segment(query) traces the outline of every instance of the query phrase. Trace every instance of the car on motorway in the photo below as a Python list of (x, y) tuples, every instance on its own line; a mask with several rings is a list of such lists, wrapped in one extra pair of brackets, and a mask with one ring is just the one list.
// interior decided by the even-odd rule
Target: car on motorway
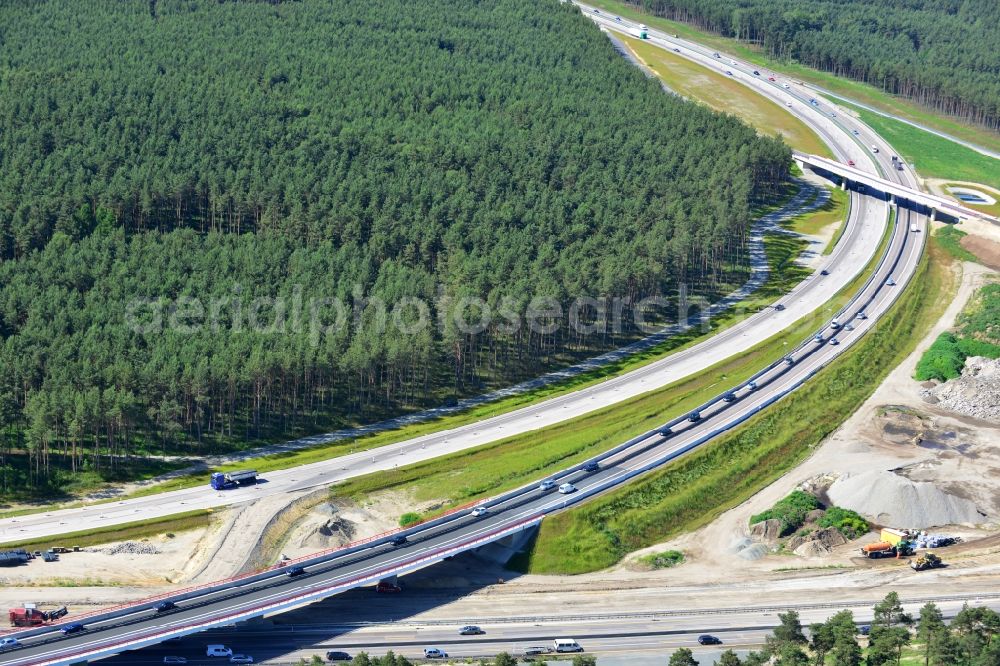
[(786, 106), (790, 108), (791, 106), (792, 108), (793, 104), (791, 101), (787, 101), (786, 104)]
[(600, 14), (600, 11), (598, 9), (595, 9), (594, 8), (593, 13), (598, 14)]
[(554, 639), (553, 644), (553, 650), (558, 653), (579, 652), (583, 652), (584, 650), (575, 639), (569, 638), (564, 638), (560, 639)]
[(4, 638), (0, 638), (0, 650), (12, 648), (17, 647), (21, 644), (19, 642), (16, 638), (10, 637), (6, 637)]
[(839, 343), (838, 339), (834, 337), (830, 339), (829, 344), (833, 346), (839, 345)]
[(782, 304), (779, 303), (774, 305), (774, 309), (777, 311), (783, 311), (786, 307)]
[(754, 70), (753, 73), (755, 76), (759, 76), (760, 74), (761, 73), (757, 70)]
[(595, 472), (600, 471), (600, 466), (599, 462), (595, 461), (591, 461), (582, 467), (583, 471), (590, 472)]
[(252, 656), (248, 655), (240, 654), (235, 654), (230, 657), (229, 662), (236, 664), (250, 664), (254, 663)]
[(724, 402), (729, 403), (734, 402), (736, 399), (736, 395), (732, 392), (727, 392), (722, 398)]
[(879, 149), (877, 145), (873, 144), (871, 146), (872, 153), (879, 153)]
[(768, 76), (768, 81), (773, 82), (777, 81), (776, 80), (775, 77), (771, 76), (769, 78)]
[(673, 48), (674, 52), (680, 53), (680, 49), (678, 48)]
[(187, 664), (188, 662), (187, 658), (180, 656), (164, 656), (162, 663), (167, 664)]
[(672, 428), (670, 427), (663, 427), (659, 429), (658, 428), (657, 433), (662, 436), (668, 436), (672, 434)]
[(439, 648), (424, 648), (424, 658), (432, 659), (433, 658), (446, 658), (448, 657), (447, 653)]
[(790, 366), (794, 365), (795, 361), (793, 357), (789, 356), (788, 357), (784, 357), (783, 361), (786, 365)]
[(835, 112), (831, 112), (830, 115), (831, 117), (836, 118), (836, 114)]
[(537, 488), (541, 491), (549, 491), (558, 487), (555, 481), (550, 479), (546, 479), (541, 482)]
[(206, 657), (223, 657), (227, 658), (232, 656), (233, 653), (231, 649), (221, 644), (214, 644), (206, 646)]
[(758, 388), (757, 382), (751, 381), (746, 385), (746, 389), (751, 392), (756, 391)]
[(827, 276), (829, 275), (829, 271), (827, 269), (823, 269), (820, 271), (820, 275), (823, 276)]
[(848, 323), (844, 326), (844, 330), (848, 331), (852, 331), (854, 330), (854, 326), (852, 324)]
[(831, 320), (830, 325), (831, 329), (832, 329), (836, 330), (840, 328), (840, 324), (838, 320), (838, 318), (835, 318)]
[(716, 58), (720, 58), (720, 54), (717, 52), (716, 52), (712, 55)]
[(887, 280), (886, 283), (887, 286), (895, 286), (896, 284), (895, 280), (890, 276)]
[(84, 630), (85, 626), (81, 623), (72, 623), (62, 627), (61, 630), (64, 634), (72, 634), (80, 632)]
[(700, 645), (717, 645), (722, 644), (722, 640), (715, 636), (707, 634), (704, 634), (699, 636), (697, 640)]
[(351, 661), (353, 657), (349, 653), (342, 651), (328, 651), (326, 654), (327, 661), (335, 662), (336, 661)]
[(305, 569), (301, 566), (293, 566), (286, 571), (286, 575), (289, 577), (295, 577), (306, 574)]
[(814, 106), (818, 106), (818, 102), (815, 98), (811, 98), (809, 101), (810, 104)]
[(489, 509), (484, 506), (476, 506), (471, 512), (472, 517), (481, 517), (485, 516), (489, 514)]
[(860, 320), (864, 320), (867, 319), (867, 314), (862, 310), (857, 313), (856, 318)]
[(731, 70), (727, 70), (726, 73), (727, 75), (732, 76), (733, 76), (733, 72)]
[(785, 89), (789, 89), (790, 87), (791, 86), (787, 83), (784, 83), (783, 86)]
[(478, 635), (485, 634), (485, 631), (478, 626), (474, 625), (469, 625), (462, 627), (459, 631), (459, 635)]
[(816, 334), (814, 337), (814, 341), (818, 344), (823, 344), (824, 340), (823, 336), (820, 334)]
[(616, 16), (614, 20), (619, 23), (623, 20), (618, 16)]
[(701, 420), (701, 414), (697, 411), (693, 411), (688, 415), (687, 420), (692, 423), (697, 422)]
[(158, 602), (154, 608), (156, 613), (162, 613), (170, 611), (176, 609), (177, 607), (175, 603), (168, 600)]
[(392, 538), (389, 543), (393, 546), (397, 547), (403, 545), (407, 543), (407, 538), (402, 535), (397, 535)]
[(571, 494), (577, 490), (575, 486), (571, 483), (565, 483), (559, 486), (558, 491), (561, 494)]
[(730, 61), (731, 65), (735, 66), (737, 65), (737, 61), (731, 59)]
[(848, 160), (847, 163), (847, 165), (852, 167), (856, 166), (855, 162), (852, 160)]

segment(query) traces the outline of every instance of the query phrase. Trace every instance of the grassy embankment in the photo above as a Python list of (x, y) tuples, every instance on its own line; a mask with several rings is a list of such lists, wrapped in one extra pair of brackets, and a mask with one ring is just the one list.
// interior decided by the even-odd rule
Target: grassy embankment
[(933, 111), (884, 92), (873, 86), (823, 72), (791, 62), (780, 61), (767, 56), (754, 46), (715, 34), (703, 31), (686, 24), (657, 17), (639, 11), (617, 0), (588, 0), (588, 4), (627, 18), (643, 22), (652, 27), (727, 53), (773, 71), (823, 88), (840, 95), (880, 110), (935, 129), (991, 150), (1000, 151), (1000, 135), (940, 115)]
[(786, 144), (799, 151), (833, 157), (832, 152), (808, 126), (780, 105), (758, 94), (730, 77), (694, 63), (690, 60), (642, 40), (616, 35), (626, 43), (636, 56), (670, 88), (681, 96), (701, 102), (717, 111), (735, 115), (764, 134), (771, 136), (782, 136)]
[(113, 541), (134, 540), (200, 528), (208, 526), (213, 516), (212, 510), (196, 510), (168, 516), (92, 530), (72, 532), (56, 536), (33, 540), (14, 541), (0, 544), (0, 550), (8, 550), (14, 548), (22, 548), (30, 551), (45, 550), (54, 546), (73, 547), (87, 547), (106, 543)]
[(642, 480), (575, 509), (547, 518), (528, 554), (516, 564), (532, 573), (582, 573), (608, 567), (630, 552), (704, 525), (786, 473), (803, 459), (872, 393), (884, 376), (910, 353), (923, 334), (941, 315), (955, 286), (949, 255), (933, 240), (913, 282), (921, 288), (910, 288), (878, 326), (855, 347), (797, 392), (795, 398), (775, 405), (740, 428)]
[[(769, 237), (767, 251), (771, 261), (772, 273), (768, 281), (756, 292), (726, 312), (713, 318), (708, 328), (699, 327), (673, 337), (654, 347), (598, 369), (534, 390), (430, 421), (380, 433), (307, 448), (297, 451), (261, 456), (253, 459), (212, 468), (221, 471), (230, 471), (252, 467), (262, 473), (330, 459), (354, 452), (373, 449), (435, 432), (458, 427), (505, 413), (589, 386), (633, 370), (699, 343), (725, 329), (737, 324), (769, 304), (795, 286), (808, 272), (789, 260), (795, 245), (804, 246), (805, 241), (791, 237), (774, 235)], [(207, 471), (183, 475), (118, 496), (108, 501), (115, 501), (199, 486), (207, 483)], [(0, 512), (0, 518), (35, 513), (52, 507), (34, 507)], [(812, 215), (826, 216), (831, 213), (826, 208), (797, 217), (806, 225)], [(107, 482), (81, 488), (82, 492), (106, 486)], [(779, 203), (761, 210), (762, 215)], [(65, 504), (65, 509), (83, 504)], [(773, 244), (770, 238), (778, 238), (779, 242)]]
[[(477, 499), (501, 493), (588, 458), (688, 411), (727, 386), (735, 386), (761, 368), (783, 356), (789, 348), (812, 334), (821, 321), (850, 298), (867, 278), (874, 263), (834, 298), (828, 305), (738, 357), (730, 358), (696, 375), (622, 403), (540, 430), (413, 465), (352, 479), (333, 487), (332, 494), (360, 500), (376, 492), (404, 488), (418, 502), (436, 500), (440, 501), (439, 511)], [(887, 233), (879, 250), (879, 257), (888, 238)]]

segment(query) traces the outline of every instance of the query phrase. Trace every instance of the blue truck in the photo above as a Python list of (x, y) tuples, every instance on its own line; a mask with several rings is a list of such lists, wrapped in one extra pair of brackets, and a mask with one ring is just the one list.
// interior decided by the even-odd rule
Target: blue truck
[(256, 483), (258, 475), (257, 470), (244, 470), (232, 472), (215, 472), (211, 474), (211, 487), (216, 490), (222, 490), (242, 485), (247, 485), (252, 483)]

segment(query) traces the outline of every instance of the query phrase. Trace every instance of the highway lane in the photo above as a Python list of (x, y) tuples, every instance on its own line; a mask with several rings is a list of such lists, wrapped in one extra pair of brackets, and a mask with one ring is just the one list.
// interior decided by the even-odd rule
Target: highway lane
[[(217, 630), (109, 659), (108, 664), (162, 663), (163, 655), (186, 656), (193, 663), (210, 662), (204, 655), (204, 645), (217, 643), (232, 647), (235, 651), (251, 654), (258, 663), (289, 663), (331, 650), (380, 655), (390, 650), (408, 657), (420, 657), (424, 647), (438, 647), (455, 657), (490, 657), (504, 650), (516, 655), (533, 646), (549, 646), (555, 637), (574, 637), (589, 652), (601, 655), (626, 654), (662, 654), (684, 646), (706, 655), (714, 648), (698, 646), (697, 636), (708, 633), (722, 639), (724, 648), (745, 649), (762, 645), (766, 636), (778, 625), (778, 608), (760, 609), (709, 609), (682, 614), (668, 610), (606, 615), (594, 614), (564, 619), (526, 616), (509, 621), (474, 617), (429, 621), (404, 621), (387, 624), (330, 624), (308, 622), (294, 626), (270, 625)], [(792, 603), (788, 608), (798, 611), (803, 625), (823, 621), (839, 610), (850, 610), (859, 624), (872, 621), (872, 608), (877, 598), (865, 603), (849, 602), (836, 607)], [(977, 599), (946, 598), (934, 600), (946, 618), (954, 617), (965, 602), (1000, 610), (1000, 597)], [(479, 626), (485, 633), (478, 636), (461, 636), (458, 629), (468, 624)], [(904, 610), (915, 615), (926, 600), (904, 601)]]
[[(226, 591), (211, 595), (166, 616), (153, 617), (148, 610), (132, 614), (123, 627), (121, 617), (107, 623), (106, 629), (96, 622), (87, 633), (46, 643), (52, 635), (27, 639), (28, 647), (3, 655), (1, 664), (62, 663), (81, 650), (100, 650), (102, 644), (130, 639), (137, 642), (159, 640), (165, 631), (177, 633), (231, 620), (231, 615), (270, 604), (270, 610), (279, 610), (330, 594), (336, 587), (361, 576), (377, 576), (388, 567), (419, 567), (428, 559), (443, 557), (448, 548), (460, 548), (496, 530), (558, 510), (589, 491), (601, 490), (608, 484), (625, 480), (649, 466), (684, 451), (726, 424), (741, 419), (809, 377), (818, 369), (871, 325), (871, 319), (859, 320), (854, 331), (845, 332), (844, 344), (836, 347), (828, 344), (809, 346), (796, 352), (794, 365), (779, 364), (761, 376), (760, 390), (744, 394), (734, 405), (720, 401), (708, 407), (701, 421), (679, 424), (669, 437), (651, 437), (636, 443), (632, 457), (618, 456), (598, 473), (572, 472), (569, 476), (580, 489), (580, 495), (563, 497), (529, 491), (511, 501), (509, 507), (502, 505), (487, 519), (473, 520), (466, 516), (456, 517), (449, 524), (428, 531), (425, 536), (396, 550), (376, 544), (361, 562), (355, 555), (332, 556), (330, 560), (311, 568), (309, 577), (291, 580), (278, 576), (273, 580), (243, 586), (239, 599), (219, 599)], [(887, 272), (894, 272), (902, 285), (916, 264), (922, 234), (908, 234), (904, 225), (898, 225), (893, 236), (893, 266), (883, 266), (878, 279), (869, 284), (869, 311), (873, 316), (899, 292), (881, 283)]]
[[(887, 208), (886, 203), (852, 193), (852, 205), (844, 236), (824, 265), (830, 276), (813, 275), (776, 303), (784, 309), (767, 309), (693, 347), (591, 387), (475, 423), (380, 448), (266, 474), (267, 484), (218, 492), (201, 487), (116, 502), (48, 512), (0, 520), (0, 540), (23, 540), (159, 517), (183, 511), (233, 505), (267, 496), (327, 485), (356, 476), (426, 460), (564, 421), (673, 383), (766, 340), (778, 330), (786, 328), (840, 291), (870, 260), (882, 234)], [(840, 160), (853, 159), (871, 169), (877, 161), (860, 149), (858, 141), (838, 123), (820, 113), (801, 99), (805, 93), (784, 90), (765, 81), (742, 81), (777, 101), (788, 95), (800, 102), (792, 112), (811, 123)], [(689, 45), (690, 56), (709, 66), (718, 66), (709, 53)], [(664, 37), (654, 35), (654, 42), (663, 47), (673, 43)], [(870, 132), (858, 124), (866, 137)]]

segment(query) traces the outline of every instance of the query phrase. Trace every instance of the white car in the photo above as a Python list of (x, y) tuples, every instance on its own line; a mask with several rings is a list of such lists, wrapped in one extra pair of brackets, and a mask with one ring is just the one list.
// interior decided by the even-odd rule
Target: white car
[(786, 104), (787, 107), (792, 107), (793, 105), (794, 104), (790, 101), (786, 102)]
[(424, 658), (446, 658), (448, 657), (447, 653), (442, 650), (438, 648), (424, 648)]
[(248, 655), (239, 654), (235, 654), (230, 657), (230, 663), (239, 664), (252, 664), (253, 660), (252, 656)]
[(19, 641), (15, 638), (11, 637), (7, 637), (5, 638), (0, 638), (0, 649), (6, 649), (16, 647), (20, 645)]
[(790, 85), (788, 83), (784, 83), (783, 86), (786, 89), (790, 89)]
[(569, 483), (565, 483), (559, 486), (558, 491), (561, 494), (569, 494), (575, 492), (577, 489), (573, 484)]
[(220, 644), (215, 644), (206, 646), (206, 657), (224, 657), (228, 658), (232, 656), (232, 650)]
[(541, 491), (548, 491), (553, 489), (557, 487), (557, 484), (552, 479), (548, 479), (541, 482), (537, 488)]
[(471, 511), (471, 515), (474, 517), (481, 517), (486, 515), (489, 513), (489, 509), (483, 506), (478, 506)]

